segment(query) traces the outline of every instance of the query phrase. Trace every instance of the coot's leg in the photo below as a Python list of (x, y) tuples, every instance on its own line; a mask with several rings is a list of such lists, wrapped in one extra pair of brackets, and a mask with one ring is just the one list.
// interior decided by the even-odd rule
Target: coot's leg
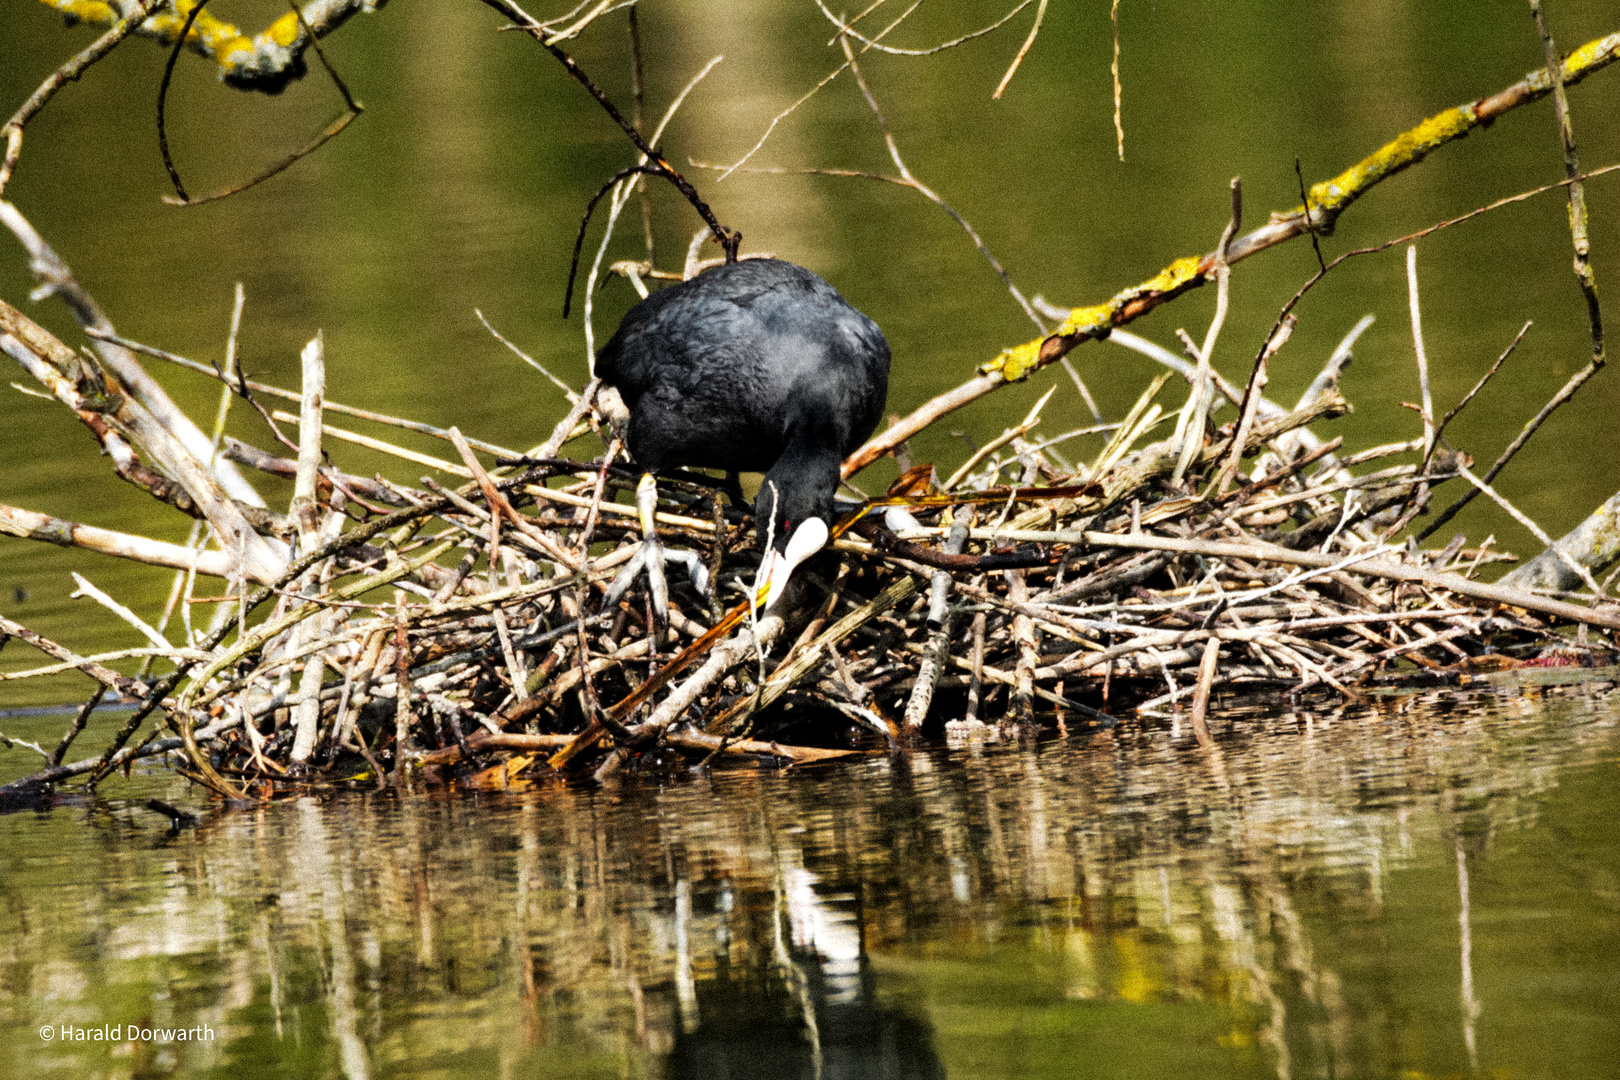
[(640, 550), (615, 578), (604, 597), (604, 608), (612, 608), (617, 604), (639, 573), (645, 571), (656, 617), (661, 624), (668, 621), (668, 590), (664, 570), (664, 562), (676, 562), (685, 565), (698, 591), (707, 594), (707, 570), (692, 552), (666, 552), (656, 532), (654, 516), (657, 503), (656, 479), (651, 472), (643, 474), (638, 484), (636, 497), (643, 538)]

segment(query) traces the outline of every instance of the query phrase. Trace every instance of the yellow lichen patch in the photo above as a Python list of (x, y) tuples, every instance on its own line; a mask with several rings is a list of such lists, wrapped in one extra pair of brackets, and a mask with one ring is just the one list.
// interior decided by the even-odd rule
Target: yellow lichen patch
[(1039, 354), (1044, 338), (1038, 338), (1002, 352), (996, 357), (980, 366), (979, 370), (985, 374), (1000, 372), (1004, 379), (1009, 382), (1021, 381), (1039, 367)]
[(93, 23), (114, 23), (122, 16), (112, 5), (101, 0), (44, 0), (49, 6), (70, 18)]
[[(1153, 278), (1118, 293), (1105, 304), (1075, 308), (1053, 336), (1058, 337), (1101, 337), (1115, 325), (1123, 308), (1131, 301), (1140, 297), (1176, 291), (1199, 278), (1200, 256), (1188, 256), (1176, 260)], [(1041, 349), (1046, 339), (1037, 339), (1004, 351), (978, 368), (984, 374), (1000, 373), (1008, 382), (1021, 381), (1042, 366)]]
[[(232, 24), (216, 18), (205, 10), (197, 16), (187, 37), (187, 43), (212, 57), (219, 57), (236, 48), (252, 48), (251, 42)], [(155, 16), (148, 21), (148, 26), (163, 38), (171, 40), (179, 33), (197, 4), (180, 0), (171, 12)]]
[(1118, 309), (1118, 303), (1111, 303), (1073, 309), (1056, 334), (1066, 336), (1085, 333), (1099, 333), (1103, 330), (1111, 327), (1113, 318)]
[(1438, 146), (1466, 134), (1479, 121), (1472, 103), (1447, 110), (1428, 119), (1401, 135), (1336, 177), (1312, 186), (1309, 193), (1312, 209), (1334, 217), (1370, 187), (1387, 176), (1420, 160)]
[(1121, 306), (1129, 300), (1140, 296), (1173, 291), (1189, 283), (1199, 276), (1199, 268), (1203, 258), (1196, 256), (1188, 256), (1176, 260), (1153, 278), (1132, 289), (1119, 294), (1114, 300)]
[(205, 12), (197, 18), (193, 31), (202, 41), (206, 49), (214, 56), (219, 56), (238, 42), (251, 47), (244, 35), (233, 24), (213, 18), (209, 13)]
[(297, 40), (300, 32), (300, 22), (298, 17), (294, 12), (290, 12), (278, 19), (267, 28), (261, 36), (283, 48), (290, 46)]
[(1573, 51), (1564, 61), (1565, 79), (1579, 78), (1590, 71), (1611, 61), (1620, 53), (1620, 32), (1590, 42)]
[(1080, 334), (1100, 336), (1102, 332), (1112, 327), (1124, 306), (1132, 300), (1144, 296), (1175, 291), (1198, 277), (1202, 258), (1197, 256), (1188, 256), (1176, 260), (1154, 277), (1144, 282), (1121, 291), (1104, 304), (1073, 309), (1056, 334), (1065, 337)]

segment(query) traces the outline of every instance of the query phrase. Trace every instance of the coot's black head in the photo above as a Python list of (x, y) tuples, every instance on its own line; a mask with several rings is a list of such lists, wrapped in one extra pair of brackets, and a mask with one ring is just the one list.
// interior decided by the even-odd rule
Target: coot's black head
[(762, 545), (769, 541), (760, 569), (757, 601), (769, 609), (783, 593), (786, 583), (796, 567), (827, 544), (833, 517), (833, 495), (838, 482), (838, 459), (834, 456), (824, 463), (784, 457), (767, 475), (755, 500), (756, 531)]

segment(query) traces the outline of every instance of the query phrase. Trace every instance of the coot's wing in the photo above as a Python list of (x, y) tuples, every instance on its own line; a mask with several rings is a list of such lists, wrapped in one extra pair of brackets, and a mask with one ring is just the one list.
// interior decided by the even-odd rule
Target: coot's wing
[(882, 332), (819, 277), (799, 266), (776, 260), (748, 260), (718, 268), (652, 295), (632, 309), (598, 357), (597, 373), (621, 391), (632, 414), (630, 448), (639, 460), (669, 464), (703, 464), (748, 470), (769, 468), (796, 428), (813, 419), (827, 445), (849, 451), (876, 428), (886, 394), (889, 354)]

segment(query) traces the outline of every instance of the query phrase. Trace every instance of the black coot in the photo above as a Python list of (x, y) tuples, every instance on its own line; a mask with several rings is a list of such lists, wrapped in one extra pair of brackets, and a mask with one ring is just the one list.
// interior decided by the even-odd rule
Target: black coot
[[(648, 565), (656, 601), (660, 601), (662, 553), (651, 530), (652, 473), (675, 465), (766, 472), (754, 507), (760, 536), (775, 532), (759, 599), (767, 605), (777, 598), (794, 565), (825, 544), (841, 462), (870, 435), (883, 415), (891, 353), (882, 331), (819, 276), (797, 265), (775, 259), (752, 259), (721, 266), (647, 297), (625, 316), (616, 334), (597, 354), (596, 374), (618, 391), (629, 413), (626, 441), (632, 457), (647, 473), (638, 494), (647, 546), (636, 565)], [(615, 602), (635, 573), (627, 568), (609, 597)]]

